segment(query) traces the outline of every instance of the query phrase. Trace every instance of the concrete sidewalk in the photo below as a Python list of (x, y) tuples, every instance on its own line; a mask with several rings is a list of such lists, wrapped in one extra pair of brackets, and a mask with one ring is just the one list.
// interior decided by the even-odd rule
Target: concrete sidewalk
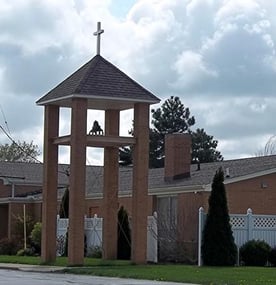
[(54, 272), (62, 272), (66, 267), (55, 266), (41, 265), (31, 265), (25, 264), (7, 263), (0, 263), (0, 269), (5, 269), (16, 270), (34, 272), (42, 272), (40, 273), (47, 272), (49, 273)]
[[(198, 284), (185, 283), (181, 283), (162, 281), (143, 280), (135, 279), (119, 278), (105, 277), (101, 277), (88, 275), (74, 275), (66, 273), (63, 274), (63, 270), (69, 267), (50, 266), (44, 265), (29, 265), (25, 264), (5, 263), (0, 263), (0, 276), (2, 270), (5, 277), (8, 276), (3, 272), (10, 270), (16, 270), (19, 272), (30, 272), (30, 274), (42, 274), (50, 281), (53, 277), (55, 282), (61, 277), (63, 281), (67, 278), (69, 278), (71, 284), (88, 284), (86, 280), (89, 280), (89, 284), (104, 285), (150, 285), (148, 284), (157, 285), (200, 285)], [(26, 284), (25, 280), (23, 275), (18, 278), (22, 279), (21, 285), (28, 284), (34, 284), (29, 282), (31, 282), (32, 276), (28, 275), (29, 281), (28, 279)], [(72, 280), (77, 278), (76, 283)], [(50, 284), (61, 284), (59, 283), (49, 283)], [(82, 278), (84, 281), (81, 282)], [(79, 276), (75, 278), (74, 276)], [(9, 284), (13, 284), (9, 282)]]

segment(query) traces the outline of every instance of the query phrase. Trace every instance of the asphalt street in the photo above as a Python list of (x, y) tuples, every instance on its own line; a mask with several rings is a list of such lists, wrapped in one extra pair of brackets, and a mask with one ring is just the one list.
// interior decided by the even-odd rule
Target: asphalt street
[(87, 285), (146, 285), (184, 285), (184, 283), (165, 282), (151, 281), (128, 279), (101, 277), (82, 275), (76, 275), (60, 273), (36, 272), (29, 272), (18, 270), (0, 269), (0, 285), (66, 285), (70, 284)]

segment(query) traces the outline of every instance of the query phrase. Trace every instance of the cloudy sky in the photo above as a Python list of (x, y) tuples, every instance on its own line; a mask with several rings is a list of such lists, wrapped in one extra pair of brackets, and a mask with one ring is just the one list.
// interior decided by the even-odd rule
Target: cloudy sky
[[(0, 124), (16, 140), (32, 141), (42, 149), (43, 135), (43, 107), (37, 106), (34, 102), (95, 55), (96, 39), (93, 35), (98, 21), (102, 21), (102, 27), (105, 31), (101, 43), (101, 55), (121, 69), (164, 101), (170, 95), (179, 96), (184, 104), (196, 118), (195, 128), (204, 128), (208, 134), (213, 135), (219, 142), (218, 148), (226, 159), (254, 156), (265, 144), (270, 137), (275, 134), (276, 92), (276, 1), (265, 0), (94, 0), (0, 0)], [(132, 113), (126, 112), (121, 115), (121, 133), (125, 134), (130, 127)], [(60, 134), (69, 133), (69, 113), (65, 108), (62, 112)], [(99, 150), (91, 150), (88, 163), (98, 164), (102, 162)], [(89, 113), (88, 125), (97, 117), (103, 124), (103, 118), (97, 113)], [(68, 161), (67, 149), (61, 149), (60, 161)], [(6, 136), (0, 131), (0, 143), (9, 142)]]

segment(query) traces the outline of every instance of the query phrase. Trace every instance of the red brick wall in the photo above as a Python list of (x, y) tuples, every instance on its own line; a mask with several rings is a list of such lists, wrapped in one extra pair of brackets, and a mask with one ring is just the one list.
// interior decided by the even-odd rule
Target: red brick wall
[[(102, 199), (86, 199), (85, 208), (86, 215), (90, 217), (93, 217), (95, 213), (100, 217), (102, 217), (103, 212), (103, 208), (102, 207), (103, 203)], [(132, 215), (132, 202), (131, 197), (120, 197), (118, 200), (118, 211), (122, 205), (127, 211), (129, 215)], [(148, 216), (152, 215), (154, 210), (155, 210), (153, 202), (154, 200), (154, 196), (148, 196), (148, 202), (147, 200), (148, 208)]]
[[(241, 182), (229, 184), (226, 185), (228, 202), (229, 212), (235, 214), (245, 214), (248, 208), (252, 208), (253, 214), (271, 214), (276, 215), (276, 173), (268, 175), (251, 179), (245, 180)], [(266, 188), (262, 188), (262, 185), (266, 185)]]
[[(37, 186), (19, 185), (15, 185), (15, 196), (19, 194), (23, 194), (29, 192), (40, 191), (42, 190), (42, 186)], [(2, 180), (0, 180), (0, 198), (4, 198), (11, 197), (12, 195), (12, 186), (10, 185), (4, 185)]]
[(8, 237), (8, 205), (6, 204), (7, 205), (3, 204), (5, 205), (0, 205), (0, 239)]

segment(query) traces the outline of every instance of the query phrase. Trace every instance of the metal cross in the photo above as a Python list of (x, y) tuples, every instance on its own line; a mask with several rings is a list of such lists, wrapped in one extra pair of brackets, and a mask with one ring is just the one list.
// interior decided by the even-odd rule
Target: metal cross
[(103, 32), (104, 34), (104, 30), (102, 29), (101, 28), (101, 22), (98, 22), (97, 25), (97, 31), (92, 34), (96, 36), (97, 36), (97, 55), (100, 55), (100, 37)]

